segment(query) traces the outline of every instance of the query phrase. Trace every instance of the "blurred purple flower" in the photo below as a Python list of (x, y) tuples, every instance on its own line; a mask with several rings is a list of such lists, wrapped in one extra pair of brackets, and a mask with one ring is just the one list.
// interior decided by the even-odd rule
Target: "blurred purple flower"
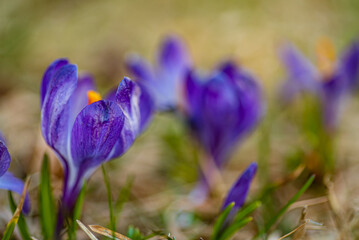
[[(15, 177), (9, 172), (7, 171), (10, 165), (11, 159), (10, 155), (6, 146), (5, 141), (5, 140), (0, 132), (0, 189), (4, 189), (6, 190), (13, 191), (21, 195), (24, 187), (24, 182), (19, 179)], [(24, 213), (28, 213), (30, 210), (30, 202), (28, 194), (26, 194), (25, 201), (23, 207), (23, 209)]]
[(101, 100), (100, 96), (95, 92), (93, 79), (89, 76), (83, 76), (78, 78), (76, 65), (71, 64), (65, 59), (58, 59), (48, 67), (43, 77), (41, 89), (41, 128), (45, 141), (55, 152), (64, 167), (64, 186), (62, 200), (63, 210), (71, 213), (84, 181), (91, 175), (98, 166), (109, 160), (120, 156), (131, 146), (135, 139), (145, 128), (152, 116), (153, 104), (147, 92), (128, 78), (124, 78), (120, 84), (115, 94), (110, 94), (108, 99)]
[(222, 65), (209, 77), (205, 79), (201, 79), (193, 72), (189, 73), (184, 84), (184, 112), (191, 128), (194, 134), (206, 152), (211, 156), (217, 168), (221, 168), (228, 158), (234, 147), (249, 133), (253, 130), (258, 123), (262, 115), (264, 110), (261, 91), (255, 79), (244, 70), (239, 68), (232, 62), (227, 62)]
[(297, 49), (290, 45), (285, 45), (281, 50), (281, 59), (287, 70), (288, 74), (287, 80), (283, 85), (281, 91), (281, 97), (283, 102), (289, 102), (300, 93), (305, 92), (310, 93), (318, 97), (322, 108), (322, 117), (324, 126), (328, 131), (336, 127), (340, 113), (340, 109), (342, 102), (348, 94), (349, 90), (354, 88), (358, 85), (359, 69), (359, 43), (355, 42), (346, 50), (338, 61), (335, 61), (335, 56), (334, 51), (328, 42), (321, 42), (318, 49), (318, 69), (313, 66)]
[(176, 109), (179, 98), (179, 91), (182, 83), (187, 72), (192, 65), (192, 63), (185, 44), (181, 40), (181, 39), (175, 36), (168, 36), (162, 44), (157, 56), (157, 65), (152, 68), (148, 62), (137, 55), (133, 55), (128, 58), (127, 63), (128, 68), (134, 76), (136, 81), (145, 87), (152, 97), (154, 99), (157, 110), (163, 111)]

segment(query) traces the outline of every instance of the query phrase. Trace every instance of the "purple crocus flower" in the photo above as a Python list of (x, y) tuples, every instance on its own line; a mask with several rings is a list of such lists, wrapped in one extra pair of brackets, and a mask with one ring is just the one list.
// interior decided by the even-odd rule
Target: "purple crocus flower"
[[(1, 133), (0, 134), (0, 189), (4, 189), (6, 190), (13, 191), (21, 195), (24, 187), (24, 185), (23, 181), (15, 177), (9, 172), (7, 171), (9, 167), (11, 160), (11, 158), (5, 143), (5, 139), (3, 137)], [(24, 213), (28, 213), (30, 210), (30, 203), (28, 193), (25, 198), (25, 203), (24, 201), (23, 209)]]
[(250, 185), (256, 173), (257, 169), (257, 165), (254, 161), (247, 168), (239, 177), (235, 183), (231, 188), (226, 198), (222, 207), (222, 210), (226, 208), (230, 203), (234, 202), (235, 204), (231, 211), (233, 211), (237, 212), (244, 204), (246, 199), (249, 192)]
[(282, 88), (281, 94), (283, 102), (289, 102), (300, 93), (305, 92), (310, 93), (318, 97), (321, 105), (323, 124), (326, 130), (330, 131), (336, 127), (340, 113), (340, 108), (344, 99), (348, 94), (349, 90), (354, 88), (358, 85), (359, 69), (359, 43), (355, 41), (336, 62), (334, 51), (332, 47), (328, 41), (323, 41), (318, 48), (318, 68), (315, 68), (312, 63), (308, 60), (296, 49), (292, 45), (287, 45), (282, 48), (281, 54), (281, 58), (288, 72), (288, 77)]
[(172, 110), (177, 107), (179, 98), (179, 92), (181, 85), (188, 70), (192, 65), (190, 58), (185, 45), (181, 40), (181, 39), (175, 36), (168, 36), (162, 44), (157, 56), (157, 65), (152, 68), (148, 62), (137, 55), (133, 55), (128, 58), (127, 65), (128, 68), (134, 76), (137, 82), (144, 86), (154, 99), (157, 110), (165, 111), (166, 110)]
[(217, 168), (221, 168), (227, 160), (234, 147), (250, 132), (252, 131), (259, 121), (263, 113), (263, 103), (260, 89), (255, 79), (243, 69), (237, 67), (234, 63), (229, 61), (220, 66), (212, 75), (204, 79), (199, 77), (193, 72), (189, 73), (185, 81), (184, 88), (184, 113), (194, 134), (204, 149), (214, 161)]
[(229, 204), (234, 203), (234, 205), (223, 224), (222, 229), (224, 229), (233, 219), (239, 210), (241, 209), (245, 202), (247, 198), (250, 188), (250, 186), (256, 173), (257, 169), (257, 164), (254, 162), (247, 167), (234, 184), (229, 191), (225, 199), (222, 208), (222, 212)]
[(131, 146), (135, 139), (144, 129), (151, 119), (154, 106), (148, 93), (142, 88), (128, 78), (124, 78), (120, 84), (115, 94), (110, 94), (107, 99), (101, 100), (100, 96), (94, 91), (94, 83), (90, 76), (77, 77), (77, 66), (72, 64), (66, 59), (58, 59), (48, 67), (43, 77), (41, 88), (41, 128), (45, 141), (55, 152), (64, 167), (64, 186), (62, 200), (62, 207), (66, 214), (70, 214), (76, 202), (78, 195), (83, 184), (99, 165), (109, 160), (120, 156)]

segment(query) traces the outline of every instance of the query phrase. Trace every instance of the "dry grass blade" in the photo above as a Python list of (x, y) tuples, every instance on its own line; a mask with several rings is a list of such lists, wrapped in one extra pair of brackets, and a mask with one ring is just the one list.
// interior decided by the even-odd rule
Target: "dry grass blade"
[(31, 177), (28, 177), (24, 185), (24, 186), (20, 201), (11, 219), (7, 225), (7, 226), (3, 235), (3, 238), (1, 239), (6, 240), (11, 239), (12, 235), (13, 232), (17, 224), (22, 210), (26, 195), (29, 185)]
[(107, 237), (116, 239), (117, 240), (131, 240), (131, 239), (119, 233), (115, 232), (111, 230), (98, 225), (89, 225), (90, 229), (95, 232), (102, 235)]
[(20, 214), (22, 210), (26, 195), (26, 193), (30, 183), (31, 177), (28, 177), (25, 182), (23, 190), (20, 201), (16, 210), (11, 220), (12, 221), (16, 219), (16, 223), (19, 218)]
[(88, 235), (91, 240), (98, 240), (92, 233), (81, 221), (77, 220), (76, 221), (82, 230)]
[(323, 226), (322, 225), (321, 223), (318, 223), (309, 219), (305, 219), (307, 214), (307, 206), (304, 206), (299, 223), (300, 223), (300, 225), (292, 231), (279, 238), (278, 240), (282, 240), (291, 235), (294, 234), (293, 239), (300, 239), (304, 236), (306, 227), (306, 225), (310, 224), (319, 226)]

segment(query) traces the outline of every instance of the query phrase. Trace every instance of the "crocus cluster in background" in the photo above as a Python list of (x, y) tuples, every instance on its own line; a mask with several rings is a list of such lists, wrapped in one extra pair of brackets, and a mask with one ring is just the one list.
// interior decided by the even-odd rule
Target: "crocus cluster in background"
[[(54, 237), (59, 239), (67, 219), (72, 217), (80, 192), (84, 184), (101, 164), (121, 156), (128, 150), (150, 123), (156, 113), (174, 114), (186, 127), (192, 138), (201, 146), (204, 165), (199, 166), (199, 177), (195, 191), (203, 196), (196, 195), (195, 201), (202, 202), (208, 195), (215, 179), (214, 174), (222, 171), (235, 149), (258, 127), (266, 112), (266, 102), (259, 80), (245, 68), (231, 60), (223, 61), (211, 70), (204, 73), (195, 66), (184, 42), (177, 36), (168, 36), (164, 40), (156, 56), (156, 64), (152, 65), (141, 57), (134, 54), (127, 58), (126, 66), (132, 74), (133, 80), (126, 77), (102, 99), (101, 95), (96, 91), (95, 82), (91, 75), (78, 75), (78, 67), (65, 59), (58, 59), (49, 65), (43, 76), (40, 92), (41, 116), (41, 129), (43, 137), (62, 164), (64, 174), (62, 195), (58, 209), (57, 226)], [(280, 50), (280, 58), (288, 75), (280, 90), (280, 100), (289, 105), (296, 97), (310, 94), (319, 106), (321, 126), (320, 133), (325, 132), (325, 137), (331, 136), (337, 127), (344, 100), (359, 87), (359, 43), (355, 42), (336, 59), (333, 46), (326, 39), (317, 48), (318, 64), (317, 68), (308, 60), (291, 44), (284, 45)], [(220, 228), (221, 232), (232, 223), (234, 217), (244, 205), (258, 167), (256, 163), (251, 163), (239, 177), (228, 193), (221, 210), (234, 203), (233, 207)], [(7, 171), (10, 164), (10, 155), (5, 144), (5, 140), (0, 136), (0, 187), (21, 194), (24, 184)], [(27, 195), (23, 212), (30, 212), (30, 201)], [(329, 154), (325, 152), (323, 159), (327, 158)]]

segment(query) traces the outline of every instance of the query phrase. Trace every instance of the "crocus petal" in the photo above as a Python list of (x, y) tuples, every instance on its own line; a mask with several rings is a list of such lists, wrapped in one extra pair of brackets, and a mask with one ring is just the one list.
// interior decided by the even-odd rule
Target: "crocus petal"
[(89, 169), (97, 166), (109, 159), (110, 154), (117, 140), (118, 139), (124, 123), (124, 117), (122, 111), (115, 102), (104, 100), (102, 100), (91, 104), (84, 108), (77, 117), (72, 130), (71, 139), (71, 154), (75, 165), (83, 175)]
[(144, 129), (152, 118), (152, 114), (154, 110), (154, 105), (152, 99), (147, 92), (144, 87), (136, 83), (125, 77), (120, 84), (116, 93), (116, 101), (122, 110), (125, 116), (125, 121), (123, 129), (121, 135), (118, 140), (115, 147), (112, 157), (117, 157), (121, 155), (131, 146), (135, 139)]
[(332, 76), (322, 83), (323, 94), (321, 99), (322, 109), (322, 117), (325, 129), (329, 131), (335, 129), (338, 123), (341, 110), (342, 103), (347, 95), (347, 84), (343, 75), (337, 74)]
[(235, 203), (234, 209), (238, 210), (242, 207), (245, 202), (246, 199), (249, 192), (250, 185), (254, 177), (257, 170), (257, 164), (255, 163), (251, 163), (248, 168), (244, 171), (230, 190), (224, 202), (222, 209), (223, 209), (233, 202)]
[(52, 78), (49, 84), (46, 96), (44, 100), (41, 112), (41, 125), (42, 133), (46, 142), (53, 148), (56, 150), (59, 155), (64, 155), (63, 158), (68, 157), (69, 153), (67, 152), (69, 125), (68, 127), (69, 116), (69, 112), (67, 107), (66, 107), (77, 85), (77, 67), (71, 64), (67, 64), (59, 69)]
[[(22, 192), (24, 187), (24, 183), (19, 179), (13, 176), (10, 172), (6, 172), (5, 174), (0, 177), (0, 189), (3, 189), (16, 192), (17, 193), (22, 196)], [(24, 213), (28, 213), (30, 210), (30, 202), (29, 197), (27, 192), (25, 199), (24, 206), (23, 204), (23, 209)]]
[(125, 77), (120, 84), (117, 91), (116, 96), (116, 101), (120, 106), (123, 111), (130, 121), (133, 126), (136, 135), (142, 131), (149, 121), (151, 117), (154, 108), (152, 100), (146, 90), (138, 84), (126, 77)]
[(0, 177), (4, 175), (8, 169), (11, 161), (11, 158), (7, 148), (4, 142), (0, 140)]
[(196, 119), (196, 115), (201, 111), (199, 111), (201, 100), (202, 91), (203, 87), (202, 84), (196, 75), (194, 71), (189, 71), (191, 72), (188, 72), (184, 81), (183, 94), (184, 99), (185, 99), (183, 104), (184, 106), (184, 112), (191, 117), (190, 121)]
[(228, 149), (233, 146), (232, 139), (232, 131), (235, 129), (238, 116), (237, 111), (239, 105), (238, 97), (233, 89), (233, 85), (229, 83), (229, 79), (224, 74), (217, 74), (207, 82), (203, 90), (202, 103), (202, 109), (201, 120), (197, 121), (201, 130), (201, 141), (214, 158), (217, 165), (219, 167), (223, 164), (223, 160), (227, 157)]
[(288, 73), (288, 80), (284, 84), (281, 90), (281, 94), (284, 101), (289, 101), (293, 99), (297, 94), (304, 91), (316, 93), (321, 90), (318, 81), (319, 76), (316, 70), (312, 64), (296, 49), (292, 45), (287, 45), (282, 48), (281, 57), (282, 61), (285, 66)]
[(185, 44), (181, 40), (181, 39), (177, 37), (172, 35), (167, 37), (162, 44), (161, 48), (158, 55), (158, 66), (160, 66), (162, 70), (166, 72), (170, 75), (177, 74), (190, 66), (191, 66), (191, 60), (188, 53)]
[(117, 88), (113, 88), (105, 95), (104, 99), (107, 100), (112, 101), (116, 101), (116, 95), (118, 87)]
[(157, 90), (156, 102), (157, 108), (162, 111), (170, 110), (174, 108), (178, 105), (178, 100), (180, 92), (179, 90), (182, 82), (183, 82), (188, 71), (192, 64), (188, 53), (185, 44), (181, 40), (181, 39), (175, 36), (168, 36), (163, 42), (157, 57), (158, 64), (156, 74), (157, 79), (156, 84), (156, 92)]
[(67, 59), (58, 59), (51, 63), (50, 65), (45, 72), (43, 76), (43, 77), (40, 90), (41, 101), (41, 105), (43, 104), (48, 87), (51, 79), (59, 68), (69, 63)]
[(138, 81), (145, 82), (153, 82), (154, 78), (154, 76), (150, 66), (148, 62), (136, 54), (133, 54), (126, 58), (126, 66)]
[(93, 90), (95, 89), (94, 78), (90, 75), (83, 75), (79, 77), (78, 81), (77, 86), (70, 99), (68, 105), (69, 109), (69, 130), (72, 127), (75, 120), (77, 116), (81, 111), (82, 109), (88, 105), (88, 94), (87, 96), (88, 91)]
[(358, 87), (359, 73), (359, 42), (354, 42), (344, 53), (341, 58), (339, 64), (339, 71), (344, 75), (346, 79), (345, 79), (350, 87)]

